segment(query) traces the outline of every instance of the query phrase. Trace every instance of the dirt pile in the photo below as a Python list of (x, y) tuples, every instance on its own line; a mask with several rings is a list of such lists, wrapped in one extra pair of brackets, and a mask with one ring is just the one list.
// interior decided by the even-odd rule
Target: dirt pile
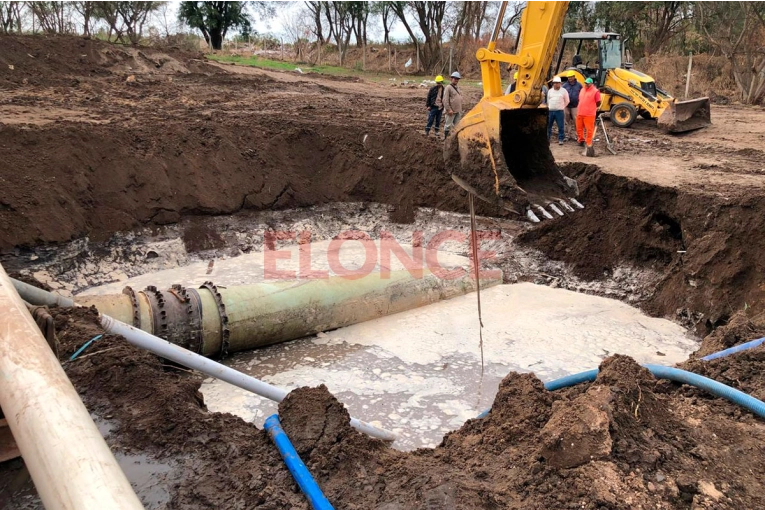
[[(309, 467), (331, 502), (342, 508), (406, 509), (533, 508), (683, 508), (735, 508), (762, 505), (756, 481), (762, 475), (760, 467), (753, 476), (748, 470), (751, 464), (734, 460), (731, 449), (757, 450), (744, 431), (744, 426), (725, 414), (713, 415), (706, 406), (689, 401), (674, 385), (659, 382), (629, 358), (618, 356), (605, 360), (595, 383), (554, 393), (547, 392), (540, 381), (530, 374), (509, 374), (502, 383), (490, 414), (485, 419), (471, 420), (459, 430), (447, 435), (437, 448), (406, 454), (380, 448), (356, 433), (332, 424), (332, 408), (340, 416), (348, 416), (324, 389), (294, 391), (306, 400), (319, 399), (306, 406), (319, 414), (316, 422), (307, 425), (293, 418), (287, 432), (298, 437), (299, 448), (309, 457)], [(327, 423), (329, 432), (315, 433), (322, 428), (315, 425)], [(722, 439), (714, 436), (722, 430), (729, 430)], [(316, 438), (306, 444), (306, 437)]]
[[(286, 81), (279, 81), (263, 73), (228, 75), (220, 67), (199, 63), (206, 72), (189, 74), (173, 66), (171, 74), (161, 80), (141, 75), (134, 83), (99, 75), (100, 71), (127, 74), (127, 66), (114, 55), (130, 50), (76, 38), (10, 37), (2, 58), (26, 58), (31, 46), (51, 57), (29, 69), (47, 89), (23, 83), (3, 107), (8, 111), (0, 126), (0, 148), (4, 153), (0, 174), (4, 192), (0, 202), (0, 250), (66, 240), (87, 235), (99, 238), (143, 225), (172, 223), (187, 215), (227, 214), (243, 209), (280, 209), (343, 201), (369, 201), (391, 204), (394, 221), (411, 222), (415, 206), (432, 207), (448, 210), (466, 210), (467, 196), (451, 182), (444, 166), (440, 143), (416, 136), (402, 126), (419, 100), (405, 90), (404, 109), (390, 113), (390, 98), (381, 96), (358, 97), (367, 85), (341, 81), (330, 86), (281, 74)], [(192, 60), (184, 53), (168, 57), (185, 65)], [(76, 64), (78, 52), (93, 54), (86, 64)], [(2, 76), (15, 76), (17, 64), (12, 72), (5, 66)], [(103, 66), (90, 62), (105, 58)], [(52, 84), (64, 76), (69, 82)]]
[(102, 41), (85, 38), (65, 36), (13, 36), (5, 35), (0, 38), (3, 50), (0, 54), (0, 88), (13, 88), (23, 86), (79, 86), (80, 79), (127, 75), (168, 75), (204, 71), (209, 73), (214, 71), (204, 64), (202, 54), (185, 52), (173, 48), (167, 52), (147, 47), (138, 48), (108, 44)]
[[(501, 384), (488, 417), (468, 421), (462, 428), (447, 435), (438, 447), (403, 453), (351, 429), (347, 410), (324, 387), (295, 389), (278, 407), (282, 425), (311, 472), (335, 508), (391, 510), (427, 509), (562, 508), (759, 508), (765, 504), (760, 489), (765, 473), (764, 431), (750, 413), (690, 388), (656, 380), (630, 358), (616, 355), (603, 361), (596, 382), (549, 393), (533, 374), (510, 373)], [(299, 509), (308, 507), (266, 433), (234, 416), (207, 412), (198, 390), (202, 378), (126, 344), (121, 338), (108, 335), (94, 343), (72, 363), (66, 360), (80, 345), (101, 332), (95, 309), (53, 310), (59, 334), (62, 364), (90, 410), (114, 425), (108, 440), (113, 449), (147, 453), (177, 464), (179, 475), (166, 481), (171, 498), (168, 508), (223, 508)], [(758, 373), (765, 350), (691, 367), (758, 395), (765, 387)]]
[(535, 247), (551, 258), (570, 263), (575, 273), (587, 279), (602, 278), (623, 263), (655, 269), (663, 275), (652, 296), (643, 305), (651, 314), (672, 317), (682, 321), (703, 336), (723, 325), (738, 311), (747, 309), (760, 310), (765, 304), (765, 256), (765, 246), (757, 233), (765, 229), (765, 198), (758, 193), (744, 192), (733, 201), (728, 197), (688, 192), (602, 172), (595, 166), (577, 163), (564, 166), (565, 174), (578, 179), (582, 195), (580, 200), (588, 206), (576, 214), (545, 223), (518, 238), (520, 242)]

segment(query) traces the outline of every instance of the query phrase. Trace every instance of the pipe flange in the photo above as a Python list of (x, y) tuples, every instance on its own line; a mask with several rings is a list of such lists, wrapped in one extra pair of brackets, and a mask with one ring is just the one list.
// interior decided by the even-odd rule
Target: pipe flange
[(187, 304), (186, 312), (189, 319), (190, 338), (194, 345), (188, 347), (199, 354), (203, 354), (203, 348), (204, 344), (203, 335), (203, 320), (201, 299), (196, 289), (185, 289), (184, 292), (187, 297), (186, 306)]
[(167, 292), (173, 295), (184, 307), (186, 329), (188, 333), (188, 339), (187, 348), (193, 351), (201, 354), (203, 349), (202, 322), (202, 314), (201, 299), (195, 289), (188, 289), (179, 284), (173, 284)]
[(228, 318), (221, 294), (218, 291), (217, 286), (210, 281), (206, 281), (198, 288), (203, 289), (207, 289), (213, 297), (216, 303), (221, 323), (221, 347), (219, 357), (222, 359), (226, 357), (228, 353), (229, 347), (230, 331), (228, 325)]
[(147, 298), (150, 304), (153, 320), (153, 324), (152, 331), (154, 335), (169, 341), (168, 334), (167, 311), (164, 309), (166, 304), (163, 294), (156, 286), (151, 285), (146, 287), (143, 293)]
[(140, 310), (137, 295), (133, 288), (129, 286), (127, 286), (123, 289), (122, 293), (127, 295), (130, 299), (132, 308), (132, 318), (133, 316), (132, 325), (140, 330), (141, 323), (140, 316)]

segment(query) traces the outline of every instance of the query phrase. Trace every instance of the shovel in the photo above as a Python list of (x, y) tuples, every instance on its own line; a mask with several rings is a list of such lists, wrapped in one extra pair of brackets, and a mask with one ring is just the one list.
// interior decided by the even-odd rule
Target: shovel
[(602, 130), (607, 143), (607, 149), (611, 154), (615, 155), (617, 154), (615, 150), (613, 148), (608, 135), (606, 129), (603, 118), (602, 116), (599, 116), (599, 118)]

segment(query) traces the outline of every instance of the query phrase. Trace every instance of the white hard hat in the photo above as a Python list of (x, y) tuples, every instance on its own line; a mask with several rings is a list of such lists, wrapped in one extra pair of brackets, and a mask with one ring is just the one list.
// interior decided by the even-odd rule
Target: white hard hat
[(561, 78), (559, 76), (555, 76), (552, 80), (553, 83), (561, 83)]
[(461, 77), (460, 73), (455, 71), (450, 75), (452, 78), (461, 79)]

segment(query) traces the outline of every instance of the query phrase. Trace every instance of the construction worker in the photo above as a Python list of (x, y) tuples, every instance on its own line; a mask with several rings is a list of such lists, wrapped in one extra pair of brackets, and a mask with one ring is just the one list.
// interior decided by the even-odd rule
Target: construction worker
[(601, 96), (598, 88), (594, 86), (592, 78), (586, 78), (584, 87), (580, 92), (576, 119), (577, 141), (580, 146), (586, 146), (585, 155), (590, 156), (594, 156), (593, 139), (595, 128), (595, 123), (598, 109), (601, 103)]
[(444, 80), (442, 76), (438, 75), (435, 79), (435, 85), (429, 90), (426, 101), (426, 104), (428, 112), (428, 118), (425, 130), (425, 135), (428, 136), (431, 128), (435, 121), (435, 134), (438, 138), (443, 109), (443, 93), (444, 89), (443, 84)]
[(509, 85), (505, 92), (505, 95), (509, 95), (515, 91), (516, 85), (518, 78), (518, 72), (516, 71), (513, 75), (513, 83)]
[[(579, 96), (582, 86), (576, 79), (576, 73), (573, 71), (567, 71), (566, 75), (567, 79), (566, 81), (562, 86), (568, 93), (569, 99), (569, 103), (564, 112), (564, 123), (568, 131), (576, 133), (576, 125), (577, 109), (579, 100)], [(568, 134), (564, 140), (567, 141)]]
[(548, 122), (547, 133), (548, 143), (551, 139), (553, 122), (557, 124), (558, 134), (558, 144), (563, 146), (564, 140), (564, 110), (569, 103), (569, 98), (567, 90), (561, 87), (562, 81), (560, 77), (555, 76), (552, 81), (553, 88), (548, 90), (546, 100), (548, 107)]
[(461, 93), (458, 88), (458, 83), (461, 78), (460, 72), (455, 72), (450, 75), (450, 84), (444, 88), (443, 97), (443, 106), (446, 113), (446, 118), (444, 130), (445, 139), (448, 136), (449, 132), (452, 127), (457, 125), (462, 116), (462, 98)]

